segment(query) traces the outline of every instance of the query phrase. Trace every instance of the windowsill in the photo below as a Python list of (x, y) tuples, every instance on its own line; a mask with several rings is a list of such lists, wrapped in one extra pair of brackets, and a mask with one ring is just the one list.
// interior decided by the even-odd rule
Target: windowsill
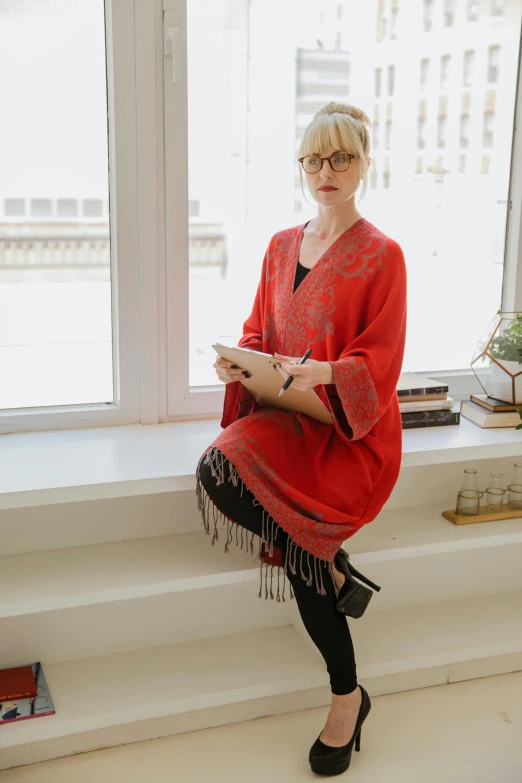
[[(220, 418), (145, 426), (141, 425), (7, 434), (0, 437), (0, 509), (191, 489), (195, 488), (195, 471), (199, 457), (221, 431)], [(402, 469), (413, 466), (522, 455), (522, 431), (511, 428), (482, 429), (461, 416), (460, 425), (403, 430), (403, 450)], [(456, 402), (454, 408), (458, 410), (461, 404)]]

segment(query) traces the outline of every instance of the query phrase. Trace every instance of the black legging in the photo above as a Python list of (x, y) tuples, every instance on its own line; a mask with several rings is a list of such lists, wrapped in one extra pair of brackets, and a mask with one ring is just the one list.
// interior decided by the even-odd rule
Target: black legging
[[(335, 609), (336, 593), (334, 585), (326, 566), (321, 565), (324, 587), (327, 595), (322, 595), (304, 581), (298, 572), (294, 575), (290, 568), (285, 572), (292, 586), (300, 614), (306, 630), (324, 658), (329, 676), (332, 694), (343, 695), (352, 692), (357, 686), (356, 667), (353, 644), (346, 617)], [(217, 507), (226, 517), (259, 536), (262, 534), (262, 524), (263, 506), (253, 504), (254, 495), (244, 486), (241, 494), (240, 485), (235, 486), (229, 481), (230, 471), (228, 460), (225, 461), (225, 482), (218, 485), (206, 460), (201, 460), (199, 471), (200, 480), (207, 493)], [(273, 543), (283, 552), (283, 563), (286, 562), (286, 549), (289, 539), (288, 534), (279, 527)]]

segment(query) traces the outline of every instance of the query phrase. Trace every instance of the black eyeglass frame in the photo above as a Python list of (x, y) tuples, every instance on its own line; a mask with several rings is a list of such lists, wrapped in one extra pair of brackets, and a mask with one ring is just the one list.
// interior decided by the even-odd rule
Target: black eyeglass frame
[[(351, 160), (355, 158), (360, 158), (360, 156), (353, 154), (344, 152), (343, 150), (337, 151), (328, 157), (322, 157), (318, 155), (308, 155), (297, 159), (300, 162), (305, 173), (310, 173), (312, 172), (307, 172), (304, 166), (304, 159), (308, 157), (315, 157), (321, 160), (321, 165), (317, 172), (312, 173), (319, 173), (323, 166), (325, 160), (328, 160), (330, 166), (333, 171), (337, 171), (339, 173), (349, 170), (351, 164)], [(345, 169), (339, 171), (333, 168), (330, 159), (340, 154), (347, 156), (350, 160), (349, 166)]]

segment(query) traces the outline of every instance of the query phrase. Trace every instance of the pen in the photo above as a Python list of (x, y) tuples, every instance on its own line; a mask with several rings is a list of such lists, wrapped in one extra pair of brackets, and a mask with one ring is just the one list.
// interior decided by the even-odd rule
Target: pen
[[(278, 396), (281, 396), (289, 387), (294, 380), (294, 376), (290, 375), (286, 380), (283, 385), (280, 391)], [(312, 352), (312, 349), (308, 349), (302, 359), (299, 363), (301, 365), (308, 359)]]

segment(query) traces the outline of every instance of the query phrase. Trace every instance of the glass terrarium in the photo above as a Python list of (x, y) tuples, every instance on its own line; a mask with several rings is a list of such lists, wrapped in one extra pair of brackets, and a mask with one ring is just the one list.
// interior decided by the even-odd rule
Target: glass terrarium
[(487, 395), (501, 401), (511, 404), (522, 404), (522, 314), (503, 312), (499, 311), (480, 340), (474, 355), (471, 366), (479, 382)]

